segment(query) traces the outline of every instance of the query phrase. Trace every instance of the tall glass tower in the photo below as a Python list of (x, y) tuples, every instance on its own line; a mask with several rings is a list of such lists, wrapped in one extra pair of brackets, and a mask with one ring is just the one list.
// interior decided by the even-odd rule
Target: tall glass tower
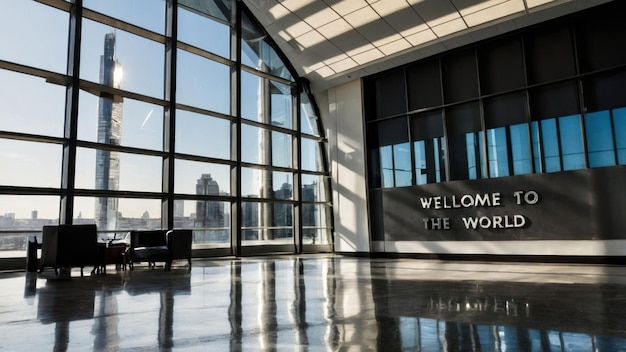
[[(97, 142), (112, 145), (120, 145), (122, 134), (123, 104), (123, 98), (118, 96), (104, 97), (99, 98), (98, 119), (98, 131)], [(97, 149), (96, 158), (95, 188), (105, 190), (119, 190), (120, 165), (120, 152)], [(120, 88), (122, 75), (122, 65), (117, 59), (115, 53), (115, 33), (107, 33), (104, 39), (104, 53), (100, 59), (100, 83), (114, 88)], [(117, 227), (118, 209), (118, 198), (96, 198), (95, 218), (98, 228), (104, 230), (113, 230)]]

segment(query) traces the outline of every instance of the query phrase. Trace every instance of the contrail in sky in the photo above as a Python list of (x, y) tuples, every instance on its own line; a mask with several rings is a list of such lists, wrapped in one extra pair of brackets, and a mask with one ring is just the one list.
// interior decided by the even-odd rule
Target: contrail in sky
[(140, 128), (141, 129), (143, 129), (144, 125), (146, 124), (150, 117), (153, 112), (153, 109), (151, 109), (145, 118)]

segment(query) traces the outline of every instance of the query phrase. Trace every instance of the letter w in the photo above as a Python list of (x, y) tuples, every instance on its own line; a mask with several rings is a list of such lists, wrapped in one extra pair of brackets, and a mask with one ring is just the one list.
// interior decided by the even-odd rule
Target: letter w
[(420, 198), (420, 203), (421, 201), (422, 208), (426, 209), (431, 207), (432, 199), (431, 197), (427, 198)]
[(470, 229), (471, 228), (475, 229), (477, 228), (478, 220), (477, 218), (471, 217), (467, 218), (463, 217), (462, 219), (466, 229)]

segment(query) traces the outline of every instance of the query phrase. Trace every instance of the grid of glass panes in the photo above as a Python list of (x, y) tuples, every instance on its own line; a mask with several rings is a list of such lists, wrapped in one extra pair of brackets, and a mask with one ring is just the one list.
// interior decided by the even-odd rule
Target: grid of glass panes
[(474, 44), (461, 49), (381, 73), (364, 80), (364, 99), (369, 161), (369, 180), (371, 188), (399, 187), (449, 181), (502, 177), (535, 173), (546, 173), (625, 164), (624, 155), (625, 136), (624, 114), (626, 103), (621, 87), (626, 84), (626, 55), (611, 48), (625, 46), (619, 38), (626, 34), (626, 25), (610, 6), (625, 6), (613, 4), (588, 11), (586, 15), (575, 15), (564, 21), (549, 23), (495, 39)]
[[(72, 8), (66, 1), (11, 1), (11, 10), (0, 14), (5, 49), (0, 54), (0, 78), (3, 82), (3, 112), (0, 121), (0, 148), (0, 162), (7, 166), (0, 177), (0, 229), (2, 249), (25, 249), (25, 234), (40, 234), (42, 225), (65, 223), (97, 223), (101, 237), (121, 236), (130, 229), (194, 228), (194, 244), (215, 247), (231, 247), (231, 207), (242, 197), (243, 228), (254, 226), (261, 244), (292, 243), (301, 230), (293, 227), (296, 205), (312, 185), (317, 185), (315, 200), (310, 200), (317, 218), (308, 223), (306, 238), (311, 238), (309, 226), (319, 232), (330, 228), (329, 221), (320, 215), (330, 216), (327, 183), (315, 180), (300, 189), (294, 189), (300, 174), (300, 132), (316, 137), (314, 147), (307, 143), (302, 152), (318, 156), (312, 161), (314, 177), (322, 179), (327, 175), (322, 156), (323, 140), (311, 96), (306, 95), (299, 109), (295, 109), (298, 82), (262, 28), (243, 10), (241, 53), (233, 54), (230, 18), (235, 3), (228, 0), (176, 1), (177, 28), (171, 28), (165, 1), (84, 1), (77, 27), (69, 26)], [(241, 107), (233, 107), (234, 78), (240, 77)], [(234, 168), (241, 168), (240, 186), (231, 183)], [(74, 31), (80, 29), (80, 46), (72, 47)], [(233, 77), (232, 69), (240, 58), (244, 68)], [(234, 126), (241, 124), (242, 138), (236, 143)], [(255, 223), (245, 223), (246, 216), (257, 219)], [(80, 89), (66, 89), (69, 81)], [(174, 48), (164, 44), (177, 39)], [(70, 61), (66, 53), (77, 52)], [(75, 195), (69, 200), (63, 194)]]

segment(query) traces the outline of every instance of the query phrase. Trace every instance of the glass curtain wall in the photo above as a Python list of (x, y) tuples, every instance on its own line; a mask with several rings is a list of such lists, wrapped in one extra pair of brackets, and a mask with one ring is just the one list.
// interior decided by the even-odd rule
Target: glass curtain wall
[(623, 3), (613, 2), (580, 14), (481, 42), (368, 77), (364, 79), (364, 98), (370, 189), (380, 189), (422, 185), (443, 182), (505, 177), (536, 173), (551, 173), (626, 164), (624, 148), (626, 144), (625, 120), (626, 99), (622, 88), (626, 83), (626, 54), (616, 54), (615, 48), (622, 48), (626, 25), (618, 14), (626, 8)]
[(34, 1), (11, 0), (0, 16), (1, 37), (6, 45), (0, 54), (0, 73), (3, 110), (0, 115), (0, 160), (5, 171), (0, 176), (0, 256), (23, 256), (27, 234), (40, 235), (43, 225), (97, 223), (101, 240), (123, 237), (131, 229), (194, 228), (194, 249), (222, 248), (224, 254), (240, 254), (240, 247), (271, 244), (288, 245), (291, 250), (303, 251), (303, 244), (320, 244), (330, 249), (330, 198), (324, 138), (317, 109), (305, 81), (300, 79), (266, 33), (239, 1), (223, 0), (195, 1), (191, 0), (115, 1), (79, 0), (69, 2), (60, 0)]

